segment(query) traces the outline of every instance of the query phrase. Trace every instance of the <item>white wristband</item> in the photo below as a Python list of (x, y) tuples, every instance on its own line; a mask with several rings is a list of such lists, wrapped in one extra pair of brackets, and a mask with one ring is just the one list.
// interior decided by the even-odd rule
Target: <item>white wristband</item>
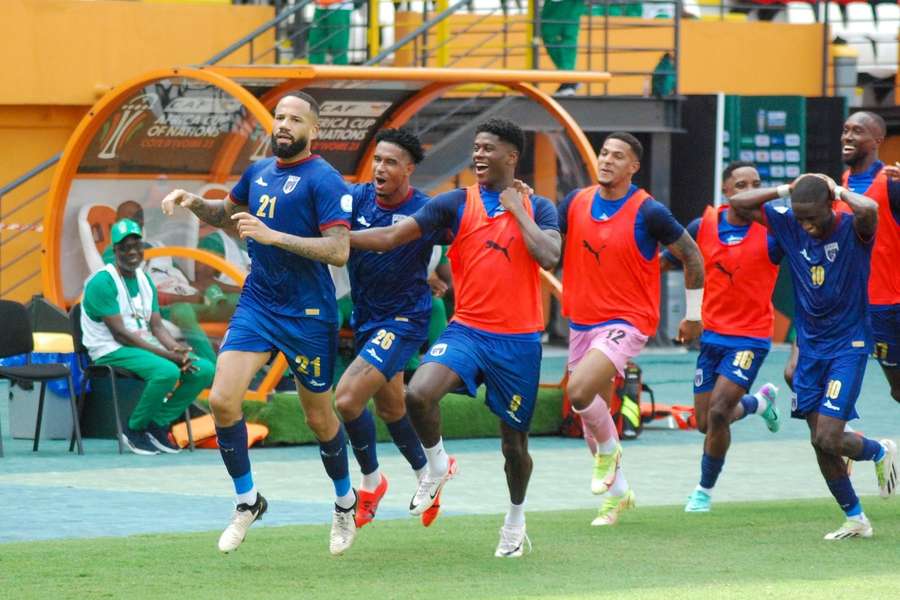
[(701, 321), (701, 309), (703, 298), (703, 288), (695, 289), (686, 288), (685, 291), (686, 303), (685, 314), (684, 318), (689, 321)]
[(789, 196), (791, 191), (789, 184), (783, 184), (776, 187), (776, 192), (780, 198), (785, 198)]
[(834, 187), (834, 199), (836, 200), (840, 200), (841, 198), (842, 193), (847, 191), (847, 189), (842, 186), (838, 185)]

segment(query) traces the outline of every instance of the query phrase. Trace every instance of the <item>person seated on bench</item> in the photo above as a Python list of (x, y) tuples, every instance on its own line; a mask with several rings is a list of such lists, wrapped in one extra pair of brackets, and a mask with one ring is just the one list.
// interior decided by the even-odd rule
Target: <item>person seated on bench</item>
[(115, 262), (89, 277), (85, 284), (81, 321), (84, 344), (94, 362), (127, 369), (146, 382), (144, 390), (123, 432), (123, 443), (135, 454), (177, 453), (179, 449), (169, 438), (169, 425), (183, 413), (201, 390), (211, 385), (215, 368), (213, 363), (192, 353), (190, 347), (179, 344), (164, 327), (160, 313), (156, 287), (140, 267), (144, 257), (143, 235), (140, 226), (132, 220), (124, 219), (114, 223), (111, 233)]

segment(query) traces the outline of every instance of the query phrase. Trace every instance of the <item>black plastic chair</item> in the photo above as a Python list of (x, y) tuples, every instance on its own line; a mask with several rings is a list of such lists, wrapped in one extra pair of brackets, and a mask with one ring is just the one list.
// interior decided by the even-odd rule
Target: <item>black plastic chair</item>
[[(120, 414), (117, 384), (119, 378), (131, 379), (143, 381), (138, 375), (126, 369), (109, 365), (98, 365), (93, 363), (86, 348), (83, 343), (83, 334), (81, 324), (81, 303), (76, 303), (70, 311), (69, 318), (71, 325), (74, 347), (81, 368), (87, 381), (97, 378), (109, 377), (110, 381), (117, 432), (118, 453), (123, 454), (125, 449), (122, 439), (123, 433)], [(189, 444), (189, 451), (193, 452), (195, 446), (190, 421), (189, 408), (185, 412), (185, 421), (187, 429)], [(83, 385), (78, 404), (78, 415), (80, 416), (84, 408), (87, 385)]]
[[(37, 412), (33, 448), (33, 452), (38, 450), (47, 382), (56, 379), (67, 379), (71, 407), (73, 418), (73, 431), (69, 449), (70, 453), (77, 443), (78, 455), (84, 454), (78, 418), (78, 413), (71, 371), (67, 365), (61, 363), (29, 364), (19, 366), (0, 366), (0, 377), (13, 381), (40, 382), (41, 386)], [(24, 354), (29, 357), (34, 347), (33, 336), (28, 312), (22, 304), (7, 300), (0, 300), (0, 323), (4, 323), (0, 330), (0, 358)]]

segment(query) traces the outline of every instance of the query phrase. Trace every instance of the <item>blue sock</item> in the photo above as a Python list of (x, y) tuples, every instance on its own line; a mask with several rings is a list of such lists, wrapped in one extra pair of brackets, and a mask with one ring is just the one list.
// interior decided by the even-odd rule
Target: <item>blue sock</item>
[(376, 431), (374, 419), (368, 409), (364, 409), (360, 416), (351, 421), (347, 421), (344, 425), (354, 453), (363, 474), (367, 475), (374, 472), (378, 467), (376, 447)]
[(712, 489), (715, 485), (718, 477), (723, 467), (725, 460), (724, 458), (717, 458), (710, 456), (704, 452), (701, 461), (701, 473), (700, 486), (707, 489)]
[(755, 414), (758, 409), (758, 399), (754, 396), (750, 394), (746, 394), (741, 398), (740, 402), (744, 410), (744, 414), (740, 417), (741, 419), (751, 414)]
[(407, 413), (402, 418), (394, 422), (385, 424), (394, 442), (398, 449), (408, 461), (413, 470), (419, 470), (425, 467), (427, 462), (423, 447), (420, 440), (411, 423)]
[(862, 439), (863, 445), (861, 452), (856, 456), (851, 458), (856, 461), (877, 461), (882, 459), (884, 455), (884, 448), (880, 443), (872, 439), (863, 437)]
[(248, 492), (253, 488), (253, 483), (248, 448), (248, 438), (245, 419), (243, 419), (228, 427), (216, 427), (219, 451), (228, 472), (233, 480), (236, 493), (241, 494)]
[(349, 472), (348, 459), (346, 451), (346, 440), (343, 427), (339, 427), (337, 434), (334, 439), (324, 442), (319, 442), (321, 458), (327, 474), (332, 479), (336, 495), (340, 497), (346, 496), (350, 491), (351, 483)]
[(848, 477), (844, 477), (834, 480), (826, 481), (827, 486), (845, 514), (849, 517), (858, 515), (862, 513), (862, 508), (859, 500)]

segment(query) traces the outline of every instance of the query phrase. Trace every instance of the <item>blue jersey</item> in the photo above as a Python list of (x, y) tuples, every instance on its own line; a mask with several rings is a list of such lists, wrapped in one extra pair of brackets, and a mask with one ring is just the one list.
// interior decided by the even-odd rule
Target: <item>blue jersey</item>
[[(349, 227), (352, 198), (342, 176), (328, 163), (319, 156), (314, 155), (295, 163), (279, 164), (274, 157), (261, 160), (249, 166), (231, 192), (231, 199), (274, 230), (300, 237), (321, 237), (321, 232), (333, 226)], [(334, 286), (327, 265), (276, 247), (264, 245), (248, 239), (247, 248), (251, 261), (251, 269), (243, 287), (241, 301), (250, 300), (266, 311), (289, 317), (310, 317), (334, 323), (338, 321)]]
[[(348, 266), (354, 308), (351, 325), (356, 330), (365, 330), (367, 325), (399, 318), (408, 321), (413, 329), (409, 332), (421, 333), (428, 323), (431, 309), (431, 292), (427, 280), (427, 268), (435, 241), (436, 234), (426, 234), (420, 238), (384, 253), (352, 249)], [(353, 230), (364, 230), (374, 227), (386, 227), (411, 216), (429, 201), (429, 196), (411, 187), (408, 198), (397, 206), (386, 206), (378, 201), (373, 183), (352, 186), (353, 205), (351, 226)]]
[(814, 238), (804, 231), (787, 205), (778, 201), (765, 204), (763, 213), (768, 228), (783, 250), (792, 273), (795, 302), (795, 324), (799, 349), (803, 355), (818, 359), (826, 359), (852, 353), (867, 353), (871, 350), (872, 336), (868, 313), (868, 282), (873, 241), (861, 241), (854, 228), (854, 215), (837, 212), (832, 232), (823, 239)]

